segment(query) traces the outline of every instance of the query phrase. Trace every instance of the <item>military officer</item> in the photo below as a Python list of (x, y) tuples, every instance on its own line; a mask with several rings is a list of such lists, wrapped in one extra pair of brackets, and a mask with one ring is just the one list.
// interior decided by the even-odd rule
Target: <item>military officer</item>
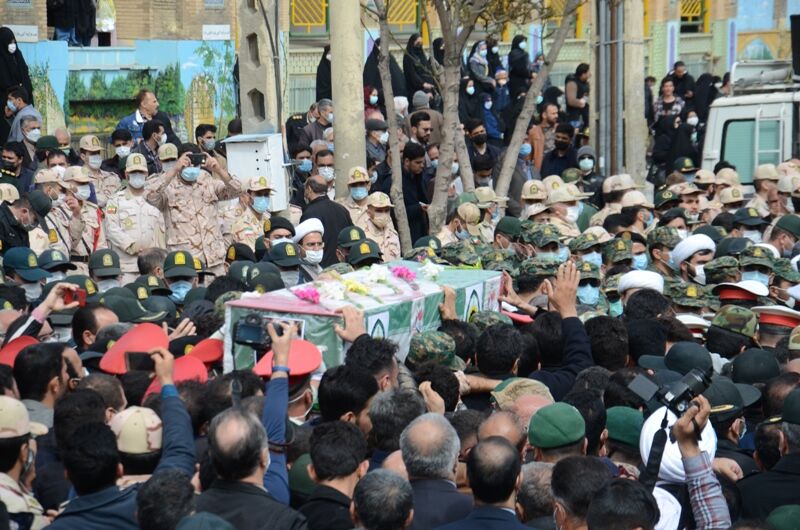
[[(254, 250), (256, 239), (264, 234), (264, 222), (270, 218), (270, 196), (273, 190), (267, 178), (263, 175), (250, 178), (247, 190), (249, 201), (240, 200), (239, 204), (235, 210), (235, 215), (231, 229), (233, 243), (244, 243)], [(249, 205), (244, 202), (249, 202)]]
[(115, 193), (120, 187), (120, 178), (114, 173), (108, 172), (101, 169), (103, 159), (102, 152), (103, 148), (101, 143), (97, 136), (91, 135), (86, 135), (81, 138), (79, 145), (80, 151), (80, 157), (83, 162), (83, 173), (89, 177), (90, 181), (94, 186), (98, 204), (101, 208), (105, 207), (109, 197)]
[(218, 275), (224, 274), (224, 261), (226, 247), (218, 217), (218, 202), (234, 199), (241, 193), (241, 183), (220, 166), (214, 158), (208, 158), (203, 166), (196, 166), (191, 163), (189, 154), (200, 152), (196, 147), (185, 143), (179, 151), (178, 165), (168, 171), (160, 174), (147, 183), (145, 195), (148, 202), (164, 212), (168, 250), (186, 250), (206, 263), (210, 271)]
[(137, 258), (141, 251), (150, 248), (166, 248), (165, 224), (162, 212), (145, 200), (144, 189), (147, 178), (147, 161), (141, 153), (132, 153), (126, 158), (125, 173), (128, 185), (110, 197), (106, 208), (105, 228), (109, 245), (119, 256), (121, 269), (123, 274), (122, 284), (131, 283), (138, 275)]
[(367, 170), (359, 165), (350, 169), (348, 173), (348, 178), (349, 196), (343, 199), (339, 199), (338, 202), (347, 208), (354, 225), (366, 230), (368, 217), (367, 212), (367, 198), (369, 194), (370, 180)]
[(364, 231), (367, 238), (371, 239), (377, 243), (381, 252), (384, 261), (387, 262), (400, 259), (401, 255), (401, 248), (398, 234), (394, 227), (391, 217), (391, 209), (393, 205), (390, 200), (389, 196), (381, 192), (373, 192), (367, 199), (368, 219)]
[(80, 206), (80, 214), (84, 227), (80, 237), (74, 239), (70, 251), (70, 260), (78, 266), (77, 273), (84, 275), (88, 275), (88, 259), (90, 254), (99, 249), (108, 248), (105, 231), (103, 224), (103, 213), (97, 205), (89, 201), (91, 178), (77, 166), (72, 166), (66, 169), (63, 182), (74, 189), (72, 193), (78, 201)]
[(66, 195), (66, 191), (54, 170), (45, 169), (36, 174), (34, 181), (37, 188), (49, 197), (52, 202), (50, 211), (45, 215), (40, 225), (29, 234), (31, 249), (39, 255), (46, 250), (58, 250), (64, 255), (69, 255), (73, 241), (80, 238), (84, 228), (83, 222), (80, 214), (81, 208), (77, 199), (71, 195)]
[(779, 175), (774, 164), (761, 164), (756, 169), (753, 175), (753, 183), (756, 192), (754, 196), (746, 205), (749, 208), (756, 208), (760, 217), (767, 217), (770, 213), (767, 197), (770, 188), (776, 186), (779, 180)]

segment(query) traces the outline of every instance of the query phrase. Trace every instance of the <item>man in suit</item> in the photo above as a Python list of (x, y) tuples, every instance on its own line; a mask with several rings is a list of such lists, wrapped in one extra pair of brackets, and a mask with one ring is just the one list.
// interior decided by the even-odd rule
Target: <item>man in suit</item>
[(413, 491), (414, 507), (414, 515), (410, 530), (426, 530), (457, 521), (467, 516), (472, 508), (472, 502), (469, 497), (458, 492), (455, 483), (455, 473), (460, 445), (456, 431), (442, 415), (430, 413), (418, 417), (405, 428), (400, 437), (400, 449)]
[(455, 530), (528, 529), (516, 518), (515, 507), (516, 493), (522, 483), (521, 462), (519, 451), (506, 439), (498, 436), (492, 436), (478, 443), (469, 454), (467, 461), (467, 475), (476, 506), (466, 518), (441, 527), (441, 530)]

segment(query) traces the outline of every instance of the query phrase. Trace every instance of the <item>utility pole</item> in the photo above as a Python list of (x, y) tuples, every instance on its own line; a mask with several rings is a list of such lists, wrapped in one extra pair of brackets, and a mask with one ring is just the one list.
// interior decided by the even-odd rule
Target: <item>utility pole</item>
[(646, 175), (646, 164), (645, 155), (649, 139), (644, 113), (644, 69), (643, 0), (624, 0), (624, 57), (626, 74), (624, 78), (625, 108), (624, 112), (625, 134), (625, 163), (626, 171), (631, 174), (638, 184), (644, 185)]
[(361, 12), (360, 2), (353, 0), (332, 0), (330, 4), (330, 15), (332, 92), (334, 104), (334, 117), (336, 184), (336, 197), (345, 197), (348, 193), (347, 172), (354, 166), (366, 166), (366, 155), (362, 75), (363, 65), (363, 53), (362, 32), (360, 28)]

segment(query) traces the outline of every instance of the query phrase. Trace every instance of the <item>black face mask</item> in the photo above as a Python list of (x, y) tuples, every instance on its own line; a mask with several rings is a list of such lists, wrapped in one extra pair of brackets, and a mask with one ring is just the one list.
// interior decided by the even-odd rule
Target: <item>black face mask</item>
[(795, 212), (800, 212), (800, 198), (791, 197), (791, 200), (795, 210)]
[(558, 150), (563, 151), (568, 149), (570, 145), (570, 141), (564, 141), (556, 140), (554, 143), (555, 148)]
[(474, 144), (478, 145), (482, 145), (486, 143), (488, 137), (486, 133), (482, 133), (472, 137), (472, 140)]

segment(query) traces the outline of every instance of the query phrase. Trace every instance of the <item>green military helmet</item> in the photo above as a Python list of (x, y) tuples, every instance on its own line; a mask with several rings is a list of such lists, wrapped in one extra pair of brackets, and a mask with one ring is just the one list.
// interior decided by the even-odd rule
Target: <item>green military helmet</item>
[(197, 277), (198, 274), (194, 266), (194, 259), (190, 253), (186, 251), (175, 251), (168, 254), (164, 262), (163, 270), (165, 278), (183, 277)]
[(675, 304), (682, 306), (696, 308), (701, 308), (709, 306), (705, 291), (702, 286), (692, 283), (681, 282), (679, 283), (675, 282), (671, 287), (671, 291), (669, 296)]
[(592, 247), (603, 244), (599, 240), (596, 235), (590, 232), (585, 232), (580, 235), (569, 242), (569, 248), (571, 252), (585, 251)]
[(481, 332), (494, 325), (501, 324), (513, 325), (511, 318), (504, 314), (496, 311), (491, 311), (486, 310), (482, 311), (478, 311), (470, 316), (469, 323), (477, 327), (480, 333)]
[(711, 325), (751, 338), (755, 338), (758, 328), (758, 319), (756, 314), (752, 311), (746, 308), (735, 305), (725, 305), (719, 309), (712, 320)]
[(556, 226), (551, 224), (540, 223), (535, 225), (533, 229), (532, 244), (539, 248), (545, 247), (545, 246), (554, 242), (556, 243), (560, 242), (561, 234), (559, 230)]
[(647, 235), (647, 246), (651, 248), (655, 245), (662, 245), (672, 250), (681, 240), (681, 238), (676, 228), (669, 226), (662, 226), (654, 229)]
[(629, 238), (627, 239), (620, 237), (607, 242), (603, 247), (603, 257), (604, 261), (614, 264), (623, 261), (633, 259), (632, 246), (632, 242)]
[(588, 262), (578, 262), (576, 266), (580, 274), (580, 280), (592, 279), (601, 280), (602, 278), (600, 268), (596, 264)]
[(774, 261), (773, 271), (775, 276), (794, 284), (800, 283), (800, 272), (794, 269), (789, 259), (781, 258)]
[(722, 256), (714, 259), (704, 265), (703, 269), (705, 273), (708, 284), (715, 284), (733, 281), (736, 279), (740, 262), (735, 258), (731, 256)]
[(743, 267), (754, 265), (767, 267), (771, 270), (774, 266), (774, 258), (772, 253), (768, 250), (759, 246), (753, 246), (744, 250), (739, 257), (740, 266)]
[(409, 347), (409, 352), (405, 362), (406, 366), (413, 371), (426, 362), (433, 362), (456, 371), (465, 369), (465, 363), (460, 357), (456, 356), (456, 344), (454, 339), (446, 333), (439, 331), (423, 331), (412, 336)]

